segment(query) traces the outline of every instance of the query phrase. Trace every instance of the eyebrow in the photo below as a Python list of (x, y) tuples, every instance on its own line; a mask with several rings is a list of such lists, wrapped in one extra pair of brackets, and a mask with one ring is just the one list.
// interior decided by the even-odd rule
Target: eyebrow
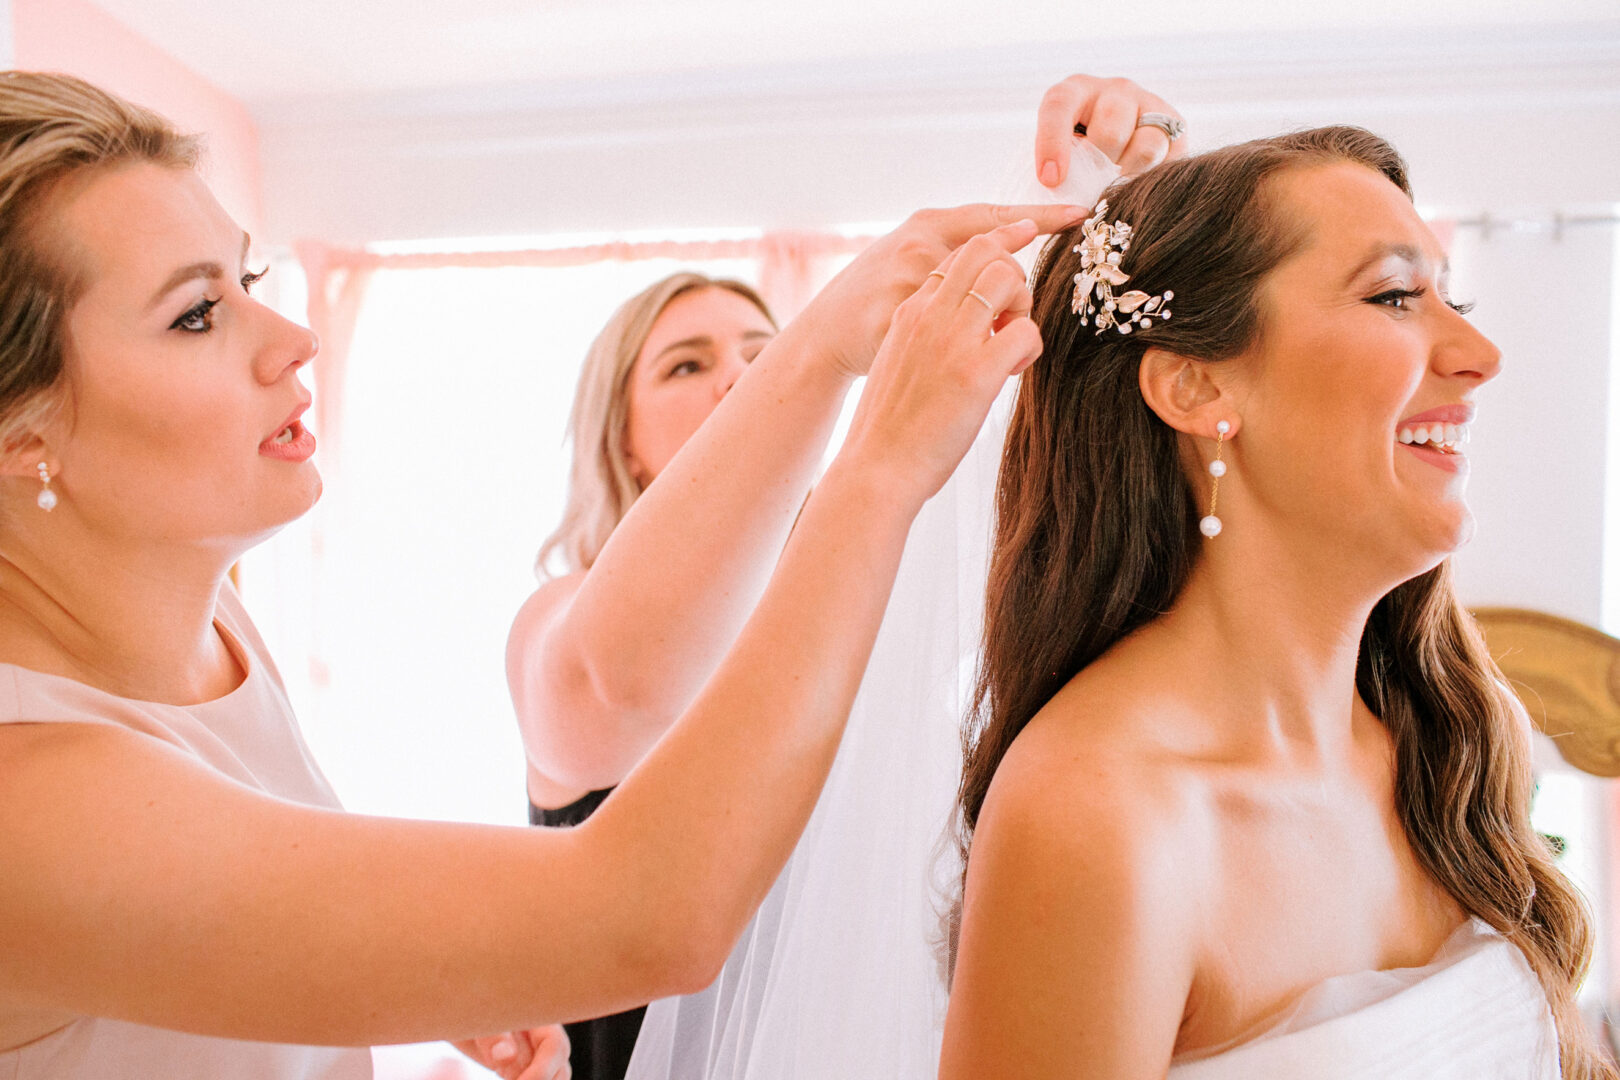
[[(216, 280), (226, 276), (226, 271), (221, 264), (211, 261), (205, 261), (187, 265), (174, 271), (154, 295), (148, 306), (148, 311), (156, 307), (172, 290), (189, 281), (196, 279)], [(241, 261), (245, 263), (251, 243), (251, 236), (244, 230), (242, 248)]]
[[(1386, 243), (1376, 246), (1345, 278), (1347, 286), (1370, 267), (1389, 257), (1396, 257), (1416, 267), (1426, 266), (1428, 261), (1421, 250), (1411, 245)], [(1448, 258), (1443, 258), (1439, 267), (1437, 277), (1442, 280), (1449, 277), (1450, 267)]]
[[(713, 338), (708, 335), (698, 335), (674, 342), (664, 347), (657, 355), (656, 359), (660, 359), (671, 352), (686, 348), (712, 348), (715, 343)], [(743, 340), (768, 339), (775, 337), (773, 333), (760, 330), (749, 330), (742, 335)]]

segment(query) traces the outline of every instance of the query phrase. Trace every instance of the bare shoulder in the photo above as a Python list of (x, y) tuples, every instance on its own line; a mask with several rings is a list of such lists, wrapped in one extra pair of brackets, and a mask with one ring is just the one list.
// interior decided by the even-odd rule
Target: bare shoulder
[(1108, 877), (1111, 888), (1142, 890), (1141, 902), (1158, 904), (1157, 889), (1171, 876), (1183, 878), (1188, 867), (1180, 852), (1195, 816), (1198, 790), (1174, 755), (1146, 733), (1155, 727), (1150, 708), (1109, 694), (1075, 690), (1055, 697), (1017, 737), (998, 768), (981, 815), (980, 830), (1005, 833), (1005, 839), (1040, 845), (1053, 853), (1062, 852), (1077, 871)]
[(1114, 706), (1103, 696), (1064, 694), (1047, 706), (1020, 734), (999, 766), (974, 830), (964, 895), (960, 949), (941, 1076), (1010, 1075), (1036, 1077), (1072, 1075), (1075, 1061), (1087, 1061), (1090, 1075), (1125, 1078), (1165, 1075), (1192, 990), (1198, 952), (1200, 877), (1185, 824), (1193, 817), (1188, 792), (1154, 752), (1151, 741), (1117, 737), (1129, 727), (1097, 712)]

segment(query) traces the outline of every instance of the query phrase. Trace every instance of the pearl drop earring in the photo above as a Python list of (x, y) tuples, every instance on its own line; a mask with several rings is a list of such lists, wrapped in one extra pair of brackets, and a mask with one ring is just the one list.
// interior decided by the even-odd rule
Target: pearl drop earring
[(1230, 424), (1224, 419), (1216, 424), (1217, 435), (1216, 456), (1207, 467), (1212, 479), (1210, 507), (1208, 515), (1201, 519), (1199, 526), (1200, 532), (1207, 538), (1214, 538), (1221, 533), (1223, 525), (1216, 513), (1218, 502), (1218, 491), (1220, 478), (1225, 475), (1227, 468), (1221, 457), (1225, 436), (1231, 429)]
[(49, 512), (54, 509), (58, 501), (57, 495), (50, 487), (50, 475), (48, 465), (44, 462), (40, 462), (37, 466), (42, 488), (37, 497), (37, 505), (44, 511)]

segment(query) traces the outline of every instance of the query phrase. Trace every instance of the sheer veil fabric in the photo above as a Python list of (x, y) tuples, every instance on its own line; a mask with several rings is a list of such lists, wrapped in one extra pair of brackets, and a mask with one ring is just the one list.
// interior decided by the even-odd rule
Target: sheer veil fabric
[(845, 1080), (863, 1077), (922, 1078), (936, 1075), (946, 995), (937, 949), (946, 905), (961, 868), (948, 831), (960, 764), (959, 734), (976, 650), (989, 536), (989, 513), (1004, 423), (990, 423), (959, 470), (914, 522), (890, 601), (835, 764), (811, 820), (794, 853), (713, 985), (699, 994), (654, 1002), (648, 1011), (628, 1073), (629, 1080)]
[[(1008, 387), (954, 477), (925, 506), (911, 529), (893, 592), (837, 758), (803, 838), (714, 983), (702, 993), (657, 1001), (649, 1007), (628, 1073), (628, 1080), (921, 1080), (937, 1075), (946, 999), (941, 942), (945, 915), (961, 871), (950, 826), (960, 770), (960, 734), (978, 651), (997, 470), (1014, 391)], [(1024, 164), (1001, 201), (1091, 202), (1118, 171), (1077, 140), (1074, 175), (1056, 194), (1039, 187)]]

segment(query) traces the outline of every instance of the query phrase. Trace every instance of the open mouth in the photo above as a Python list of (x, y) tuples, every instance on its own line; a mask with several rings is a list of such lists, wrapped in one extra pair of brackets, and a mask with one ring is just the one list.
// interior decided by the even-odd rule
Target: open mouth
[(1444, 454), (1455, 455), (1462, 453), (1462, 447), (1468, 444), (1471, 438), (1470, 427), (1467, 423), (1455, 424), (1434, 422), (1426, 424), (1408, 424), (1399, 429), (1397, 439), (1401, 444), (1422, 447)]
[(285, 428), (270, 440), (271, 445), (286, 445), (291, 443), (297, 435), (297, 429), (302, 425), (297, 420)]

